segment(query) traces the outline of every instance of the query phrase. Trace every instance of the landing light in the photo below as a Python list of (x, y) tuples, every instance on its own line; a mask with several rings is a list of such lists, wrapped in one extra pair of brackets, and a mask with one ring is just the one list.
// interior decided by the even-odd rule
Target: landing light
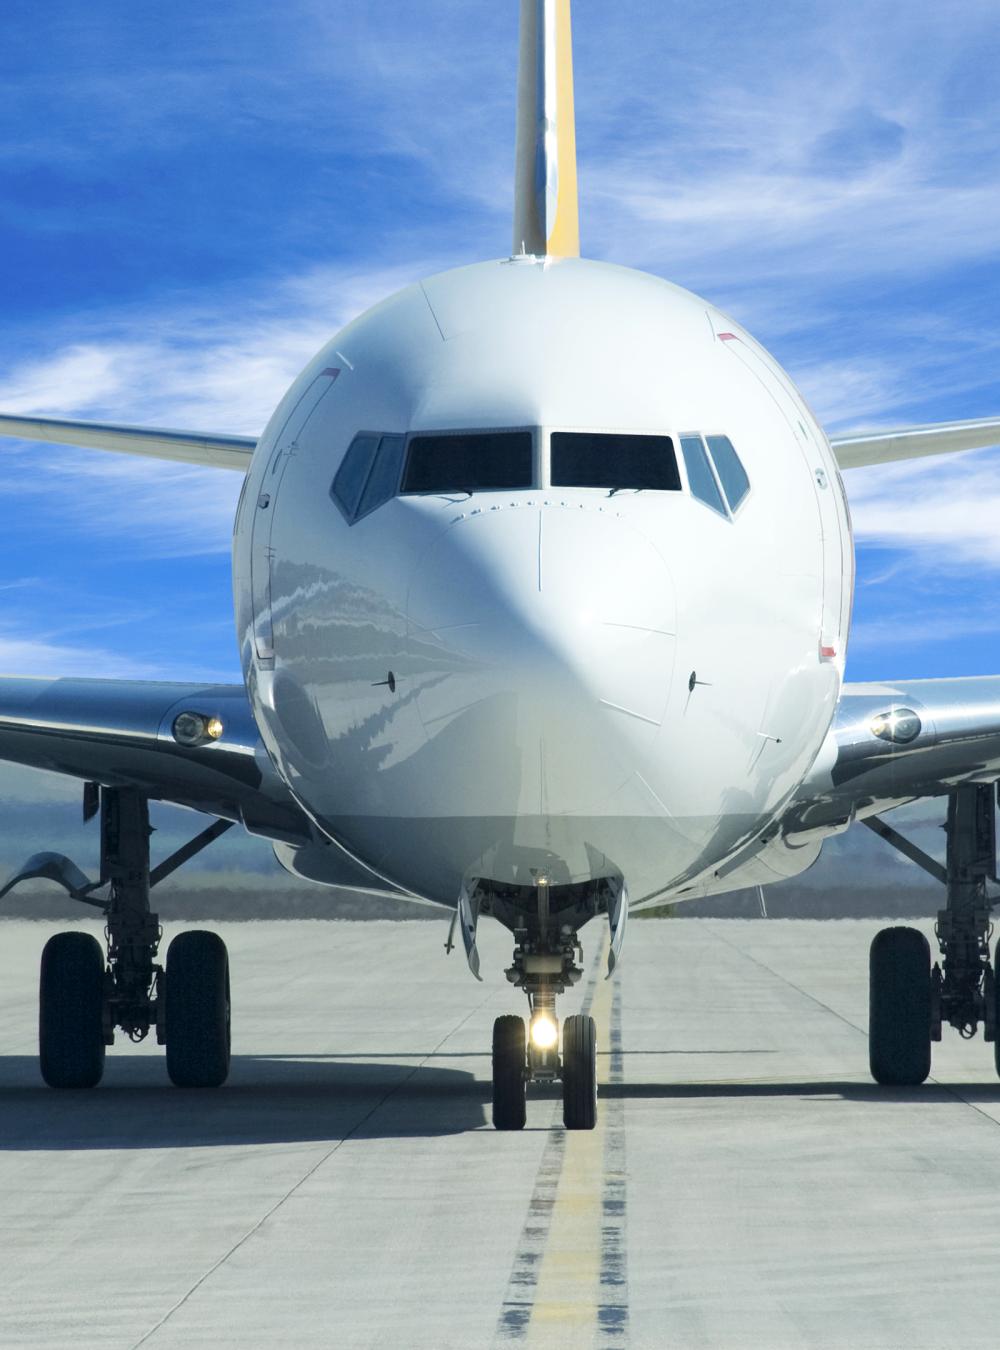
[(173, 722), (172, 731), (175, 740), (180, 744), (187, 747), (195, 747), (220, 738), (224, 730), (224, 724), (220, 718), (207, 716), (193, 711), (186, 711), (179, 714)]
[(554, 1048), (558, 1040), (558, 1027), (554, 1018), (547, 1013), (539, 1013), (532, 1018), (530, 1026), (530, 1037), (533, 1045), (540, 1050), (548, 1050)]
[(870, 724), (871, 733), (879, 738), (893, 743), (904, 744), (914, 740), (920, 733), (922, 726), (920, 718), (914, 711), (904, 708), (898, 708), (876, 716)]

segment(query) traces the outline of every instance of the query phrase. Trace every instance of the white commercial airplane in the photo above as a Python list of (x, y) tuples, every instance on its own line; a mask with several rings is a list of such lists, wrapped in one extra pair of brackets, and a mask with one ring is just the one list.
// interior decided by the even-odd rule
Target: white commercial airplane
[[(595, 1026), (587, 1015), (556, 1022), (555, 997), (580, 977), (579, 930), (605, 915), (613, 969), (631, 910), (778, 881), (810, 867), (826, 838), (861, 820), (945, 883), (938, 967), (918, 930), (891, 927), (874, 940), (871, 962), (871, 1071), (881, 1084), (921, 1083), (943, 1022), (994, 1038), (998, 984), (990, 962), (987, 881), (995, 873), (994, 796), (1000, 773), (1000, 678), (843, 683), (854, 574), (853, 543), (841, 469), (996, 444), (1000, 418), (829, 440), (788, 376), (740, 325), (707, 302), (656, 277), (579, 258), (569, 0), (523, 0), (512, 256), (434, 276), (385, 300), (334, 336), (293, 383), (259, 439), (10, 416), (0, 418), (2, 434), (219, 466), (246, 475), (233, 532), (234, 599), (245, 683), (232, 686), (12, 677), (0, 682), (0, 757), (83, 779), (85, 815), (101, 814), (102, 868), (95, 882), (58, 853), (35, 855), (11, 881), (47, 876), (107, 914), (108, 950), (80, 931), (52, 937), (41, 960), (40, 1069), (52, 1087), (95, 1086), (117, 1027), (136, 1040), (155, 1028), (176, 1085), (218, 1086), (229, 1067), (228, 965), (224, 945), (210, 932), (177, 935), (160, 969), (150, 887), (234, 823), (270, 840), (286, 868), (308, 880), (452, 907), (473, 973), (478, 974), (477, 920), (489, 914), (513, 933), (511, 983), (527, 992), (532, 1020), (498, 1018), (493, 1041), (493, 1110), (498, 1129), (524, 1126), (526, 1081), (562, 1078), (566, 1127), (595, 1125)], [(883, 811), (929, 795), (948, 798), (948, 864), (944, 869), (881, 821)], [(185, 848), (150, 871), (148, 800), (176, 802), (217, 818)]]

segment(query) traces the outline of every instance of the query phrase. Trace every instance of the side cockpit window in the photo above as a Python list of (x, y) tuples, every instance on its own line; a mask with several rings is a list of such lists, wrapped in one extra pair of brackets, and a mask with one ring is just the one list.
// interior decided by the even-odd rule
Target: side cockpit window
[(704, 444), (700, 436), (681, 436), (681, 444), (690, 487), (693, 496), (724, 516), (727, 514), (719, 486), (710, 464)]
[(723, 435), (707, 435), (706, 440), (731, 511), (735, 512), (748, 493), (750, 486), (747, 474), (729, 438)]
[(531, 488), (534, 484), (533, 437), (530, 431), (495, 432), (416, 434), (409, 439), (401, 490), (402, 494), (468, 492)]
[(750, 491), (749, 479), (730, 439), (723, 435), (701, 435), (693, 434), (681, 435), (681, 445), (692, 495), (720, 514), (727, 517), (736, 512)]
[(552, 432), (550, 439), (550, 481), (552, 486), (604, 488), (611, 490), (641, 490), (680, 491), (681, 483), (671, 437), (659, 435), (604, 433)]
[(380, 435), (361, 432), (352, 442), (334, 479), (331, 494), (351, 523), (374, 510), (395, 495), (398, 485), (405, 437), (397, 435)]
[(405, 437), (400, 435), (384, 435), (380, 440), (377, 452), (363, 491), (357, 513), (359, 517), (366, 515), (394, 497), (398, 489), (405, 442)]

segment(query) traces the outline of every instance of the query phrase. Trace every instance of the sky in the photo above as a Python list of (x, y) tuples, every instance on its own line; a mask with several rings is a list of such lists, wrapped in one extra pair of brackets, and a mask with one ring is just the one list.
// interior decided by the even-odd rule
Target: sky
[[(509, 252), (518, 0), (173, 0), (168, 7), (143, 0), (4, 0), (0, 36), (0, 410), (254, 434), (309, 356), (348, 319), (394, 289), (433, 271)], [(1000, 32), (994, 0), (794, 0), (780, 7), (758, 0), (573, 0), (583, 253), (654, 272), (704, 295), (743, 322), (794, 376), (830, 433), (1000, 414)], [(5, 440), (0, 443), (0, 672), (239, 679), (228, 560), (238, 474)], [(848, 473), (860, 568), (847, 676), (854, 680), (1000, 672), (1000, 450)]]

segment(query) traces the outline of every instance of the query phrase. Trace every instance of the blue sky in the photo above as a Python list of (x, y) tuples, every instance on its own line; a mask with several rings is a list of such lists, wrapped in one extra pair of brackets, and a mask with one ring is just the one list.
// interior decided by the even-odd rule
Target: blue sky
[[(430, 271), (508, 251), (518, 0), (223, 0), (155, 6), (142, 0), (6, 0), (0, 69), (0, 409), (254, 433), (309, 355), (348, 318), (392, 289)], [(767, 4), (574, 0), (583, 252), (656, 272), (708, 296), (747, 325), (794, 374), (830, 431), (1000, 414), (1000, 83), (1000, 30), (992, 0)], [(239, 678), (228, 575), (236, 475), (77, 450), (4, 442), (0, 495), (0, 671)], [(859, 579), (850, 678), (1000, 672), (1000, 451), (848, 474), (859, 540)]]

